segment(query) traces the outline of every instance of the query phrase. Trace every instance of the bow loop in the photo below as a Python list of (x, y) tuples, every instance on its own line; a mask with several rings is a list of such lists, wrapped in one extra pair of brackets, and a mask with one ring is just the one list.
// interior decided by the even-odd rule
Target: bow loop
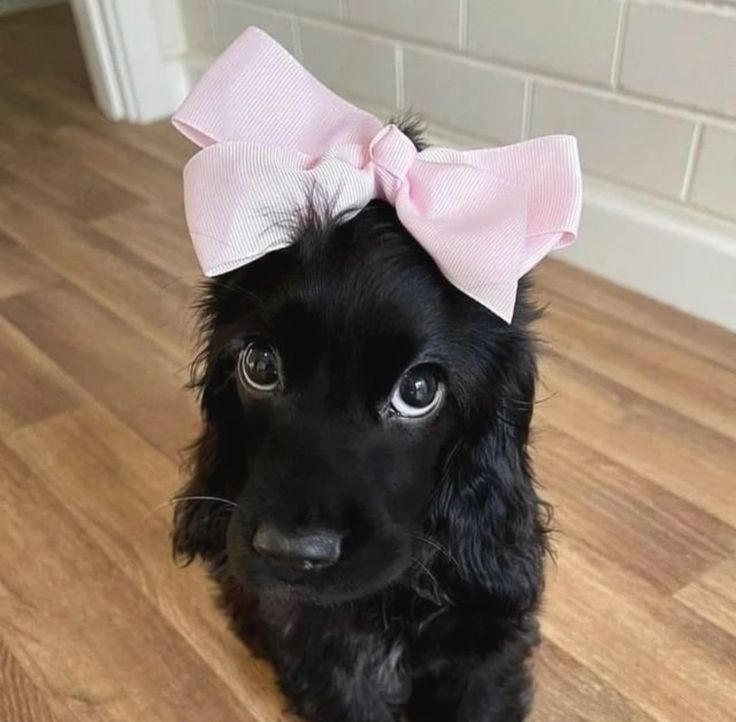
[(582, 194), (576, 140), (567, 136), (550, 136), (502, 148), (467, 151), (433, 148), (418, 152), (410, 138), (393, 124), (384, 126), (376, 117), (354, 106), (327, 89), (277, 43), (259, 29), (249, 28), (214, 63), (173, 117), (174, 126), (202, 148), (186, 166), (184, 174), (186, 219), (200, 263), (206, 275), (217, 275), (246, 264), (293, 241), (278, 220), (303, 208), (316, 187), (337, 212), (357, 212), (376, 197), (394, 204), (399, 220), (427, 251), (450, 282), (508, 322), (512, 318), (518, 279), (553, 249), (570, 244), (577, 234)]
[(375, 167), (377, 183), (377, 195), (395, 205), (396, 196), (400, 188), (405, 181), (409, 170), (418, 156), (418, 152), (410, 138), (395, 125), (389, 124), (382, 129), (373, 139), (369, 147), (369, 156)]

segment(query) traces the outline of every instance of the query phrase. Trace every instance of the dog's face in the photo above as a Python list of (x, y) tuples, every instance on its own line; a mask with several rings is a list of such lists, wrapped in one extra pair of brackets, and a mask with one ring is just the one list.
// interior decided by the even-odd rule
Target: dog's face
[[(188, 492), (222, 497), (238, 505), (221, 510), (209, 505), (202, 529), (194, 527), (196, 505), (180, 512), (175, 541), (184, 555), (198, 554), (227, 565), (229, 572), (260, 592), (292, 595), (326, 603), (365, 596), (397, 579), (414, 564), (453, 451), (481, 436), (506, 404), (509, 368), (519, 349), (515, 331), (450, 285), (418, 244), (402, 229), (389, 205), (376, 201), (353, 220), (329, 224), (306, 221), (294, 244), (214, 282), (205, 304), (207, 344), (201, 381), (206, 428), (196, 459), (195, 478)], [(525, 443), (528, 414), (524, 409), (523, 431)]]

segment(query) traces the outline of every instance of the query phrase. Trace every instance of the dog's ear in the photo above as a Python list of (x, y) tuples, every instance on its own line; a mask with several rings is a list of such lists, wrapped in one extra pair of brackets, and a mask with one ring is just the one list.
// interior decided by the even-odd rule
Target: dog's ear
[(232, 361), (224, 351), (224, 341), (217, 336), (221, 318), (226, 317), (234, 303), (232, 298), (238, 296), (236, 285), (232, 279), (215, 278), (210, 280), (204, 285), (197, 305), (200, 349), (191, 366), (189, 387), (197, 392), (202, 415), (203, 430), (199, 438), (188, 450), (188, 471), (190, 482), (177, 494), (173, 520), (172, 545), (174, 557), (183, 564), (191, 563), (197, 556), (208, 562), (215, 562), (224, 552), (227, 523), (232, 507), (214, 498), (230, 500), (229, 486), (233, 478), (237, 477), (229, 437), (237, 427), (237, 421), (240, 411), (237, 396), (228, 386), (232, 383)]
[(198, 556), (207, 562), (215, 562), (224, 550), (227, 524), (232, 507), (218, 499), (222, 493), (217, 487), (216, 481), (221, 472), (218, 470), (216, 429), (211, 425), (206, 425), (204, 431), (191, 450), (191, 481), (177, 494), (174, 512), (172, 539), (172, 548), (175, 559), (185, 565), (190, 563)]
[(548, 507), (539, 500), (534, 486), (527, 446), (533, 405), (536, 372), (533, 352), (529, 344), (523, 344), (520, 353), (506, 379), (496, 390), (494, 409), (490, 419), (466, 422), (466, 430), (447, 460), (441, 481), (435, 492), (427, 519), (427, 533), (446, 546), (451, 553), (454, 563), (447, 573), (461, 577), (464, 587), (489, 595), (504, 613), (514, 614), (532, 609), (538, 600), (543, 583), (543, 566), (547, 545)]
[(183, 564), (189, 564), (196, 556), (215, 566), (224, 555), (227, 526), (232, 509), (232, 483), (238, 476), (238, 464), (232, 453), (237, 446), (231, 437), (236, 433), (240, 411), (236, 393), (228, 392), (228, 385), (233, 383), (231, 368), (219, 355), (213, 343), (213, 333), (203, 324), (203, 349), (193, 364), (191, 387), (198, 391), (202, 414), (203, 430), (199, 438), (189, 449), (189, 483), (178, 493), (173, 518), (172, 545), (174, 557)]
[(211, 560), (222, 548), (218, 549), (214, 542), (215, 536), (212, 531), (216, 520), (214, 515), (218, 510), (213, 509), (213, 505), (200, 500), (186, 499), (196, 490), (190, 483), (181, 493), (174, 511), (172, 538), (172, 549), (175, 560), (185, 566), (191, 563), (198, 556), (205, 560)]

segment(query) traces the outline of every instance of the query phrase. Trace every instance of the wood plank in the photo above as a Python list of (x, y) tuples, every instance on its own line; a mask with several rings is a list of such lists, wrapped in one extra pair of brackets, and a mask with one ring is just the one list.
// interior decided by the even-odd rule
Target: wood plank
[(14, 184), (6, 187), (0, 199), (0, 220), (6, 232), (62, 277), (71, 280), (99, 303), (121, 317), (184, 366), (192, 356), (189, 347), (192, 336), (190, 308), (194, 297), (191, 288), (129, 248), (78, 221), (59, 209), (47, 208), (42, 216), (34, 211), (40, 197), (21, 185)]
[(602, 375), (626, 386), (644, 397), (668, 407), (704, 426), (736, 440), (736, 375), (718, 364), (694, 355), (648, 334), (645, 329), (609, 317), (604, 324), (598, 315), (583, 305), (558, 297), (541, 324), (546, 341), (564, 357), (592, 369)]
[(59, 722), (80, 722), (104, 720), (123, 722), (139, 719), (155, 722), (200, 722), (204, 719), (255, 721), (191, 646), (171, 626), (99, 547), (84, 527), (40, 480), (29, 473), (20, 473), (7, 448), (0, 446), (0, 460), (4, 473), (12, 469), (0, 501), (4, 522), (0, 530), (0, 629), (22, 666), (43, 671), (34, 682), (43, 685)]
[(109, 138), (102, 138), (93, 132), (78, 126), (67, 126), (56, 129), (53, 133), (52, 142), (64, 148), (64, 152), (77, 157), (84, 168), (152, 205), (163, 208), (175, 218), (184, 219), (184, 212), (181, 171), (144, 152), (128, 145), (111, 142)]
[(543, 628), (545, 635), (579, 662), (657, 721), (686, 720), (690, 722), (731, 722), (736, 704), (735, 668), (736, 639), (694, 614), (623, 567), (618, 560), (609, 558), (572, 539), (561, 537), (558, 541), (558, 562), (549, 575), (549, 590), (544, 609)]
[(28, 338), (84, 389), (171, 457), (177, 459), (180, 451), (196, 434), (197, 418), (193, 399), (181, 389), (188, 376), (186, 368), (154, 344), (70, 284), (62, 284), (46, 290), (13, 297), (0, 302), (0, 313)]
[(552, 258), (547, 258), (535, 273), (536, 286), (543, 303), (554, 303), (559, 296), (577, 304), (581, 304), (595, 311), (603, 324), (609, 316), (626, 323), (634, 323), (649, 334), (690, 353), (736, 371), (736, 352), (734, 335), (725, 329), (696, 318), (598, 277), (593, 280), (589, 274), (575, 267)]
[(167, 214), (159, 207), (141, 205), (95, 220), (91, 225), (124, 246), (130, 251), (139, 255), (168, 274), (182, 284), (194, 288), (202, 283), (202, 274), (192, 247), (188, 231), (182, 217), (174, 218)]
[(10, 77), (4, 79), (0, 86), (0, 129), (3, 139), (12, 145), (29, 142), (33, 143), (36, 138), (51, 133), (54, 129), (76, 122), (73, 114), (67, 112), (57, 104), (46, 101), (41, 97), (37, 97), (21, 92), (17, 85), (17, 79)]
[(595, 675), (585, 666), (549, 640), (545, 640), (535, 657), (534, 666), (536, 685), (535, 707), (529, 722), (612, 722), (616, 720), (631, 722), (652, 722), (652, 718), (614, 688)]
[(53, 713), (47, 704), (46, 697), (32, 682), (5, 644), (0, 639), (0, 718), (5, 722), (58, 722), (58, 718)]
[(0, 137), (0, 164), (7, 172), (36, 189), (47, 194), (76, 217), (82, 219), (90, 219), (103, 216), (140, 203), (142, 198), (103, 178), (101, 174), (89, 171), (71, 160), (65, 151), (44, 135), (30, 133), (15, 147)]
[(559, 528), (559, 537), (572, 539), (607, 557), (617, 559), (622, 566), (663, 593), (674, 593), (714, 565), (736, 551), (736, 529), (681, 498), (581, 443), (556, 427), (549, 430), (535, 446), (538, 476), (545, 497), (555, 507), (555, 528)]
[(82, 395), (77, 387), (36, 347), (4, 319), (0, 317), (0, 408), (0, 435), (5, 435), (13, 430), (75, 407), (81, 403)]
[(0, 298), (3, 298), (35, 289), (57, 281), (58, 277), (48, 266), (26, 248), (6, 234), (4, 231), (0, 230)]
[(109, 123), (94, 104), (88, 92), (48, 82), (33, 76), (12, 76), (7, 81), (14, 90), (27, 96), (35, 102), (52, 105), (67, 116), (74, 118), (74, 124), (84, 128), (111, 142), (120, 143), (145, 153), (163, 162), (180, 171), (188, 158), (196, 151), (196, 146), (174, 129), (168, 121), (163, 121), (144, 126), (125, 123)]
[(186, 162), (197, 151), (197, 147), (180, 133), (168, 122), (164, 121), (147, 126), (145, 133), (138, 132), (135, 127), (128, 125), (115, 126), (113, 134), (116, 138), (168, 163), (178, 170), (182, 170)]
[(0, 45), (0, 74), (14, 75), (20, 72), (60, 85), (83, 89), (91, 97), (87, 74), (71, 11), (67, 3), (38, 11), (6, 14), (0, 17), (0, 30), (2, 34)]
[[(112, 562), (178, 632), (193, 645), (206, 663), (231, 690), (233, 695), (259, 719), (267, 722), (277, 718), (284, 703), (276, 693), (272, 674), (267, 665), (254, 659), (228, 630), (227, 623), (213, 602), (210, 585), (199, 568), (179, 569), (171, 560), (169, 535), (170, 509), (160, 505), (171, 497), (180, 483), (177, 466), (100, 408), (91, 405), (13, 434), (9, 442), (13, 450), (31, 469), (38, 485), (61, 501), (86, 533)], [(94, 480), (94, 494), (90, 494), (90, 480)]]
[(539, 395), (542, 400), (536, 407), (536, 423), (538, 430), (553, 425), (621, 465), (660, 485), (732, 526), (736, 526), (736, 506), (733, 502), (736, 473), (736, 446), (731, 439), (695, 423), (664, 405), (652, 402), (623, 384), (615, 382), (594, 370), (549, 351), (541, 362), (543, 383)]
[(732, 637), (736, 637), (736, 557), (731, 557), (717, 565), (676, 594), (675, 598), (699, 615), (720, 627)]

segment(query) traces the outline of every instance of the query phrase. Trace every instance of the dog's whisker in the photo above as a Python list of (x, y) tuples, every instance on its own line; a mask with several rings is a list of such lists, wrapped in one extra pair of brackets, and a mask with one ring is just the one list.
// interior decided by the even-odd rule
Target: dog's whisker
[(440, 543), (421, 535), (409, 534), (410, 537), (428, 545), (440, 552), (447, 560), (457, 568), (460, 569), (460, 566), (458, 562), (447, 548), (440, 544)]
[(435, 575), (431, 571), (425, 564), (416, 558), (412, 556), (412, 561), (420, 567), (430, 578), (434, 583), (437, 589), (437, 590), (441, 590), (441, 586)]
[(171, 500), (166, 500), (158, 504), (144, 514), (142, 521), (144, 523), (148, 521), (151, 517), (159, 511), (167, 507), (171, 507)]
[(188, 289), (193, 290), (199, 281), (199, 277), (193, 274), (189, 276), (183, 275), (178, 275), (173, 277), (159, 286), (158, 291), (159, 297), (162, 297), (172, 289), (178, 285), (183, 285)]
[(174, 504), (189, 500), (197, 500), (221, 502), (233, 507), (239, 508), (239, 505), (231, 500), (219, 496), (199, 495), (186, 495), (184, 496), (171, 497), (170, 503)]
[(191, 531), (197, 531), (201, 528), (205, 528), (209, 535), (217, 535), (220, 530), (220, 525), (227, 520), (237, 506), (233, 507), (228, 505), (224, 507), (220, 506), (213, 510), (211, 506), (207, 511), (206, 514), (195, 518), (195, 523), (191, 526)]
[(212, 496), (185, 496), (173, 497), (158, 504), (148, 511), (143, 517), (141, 521), (141, 526), (145, 526), (152, 517), (161, 510), (165, 508), (174, 506), (179, 503), (189, 500), (195, 500), (219, 502), (224, 503), (235, 508), (239, 508), (238, 504), (222, 497)]

